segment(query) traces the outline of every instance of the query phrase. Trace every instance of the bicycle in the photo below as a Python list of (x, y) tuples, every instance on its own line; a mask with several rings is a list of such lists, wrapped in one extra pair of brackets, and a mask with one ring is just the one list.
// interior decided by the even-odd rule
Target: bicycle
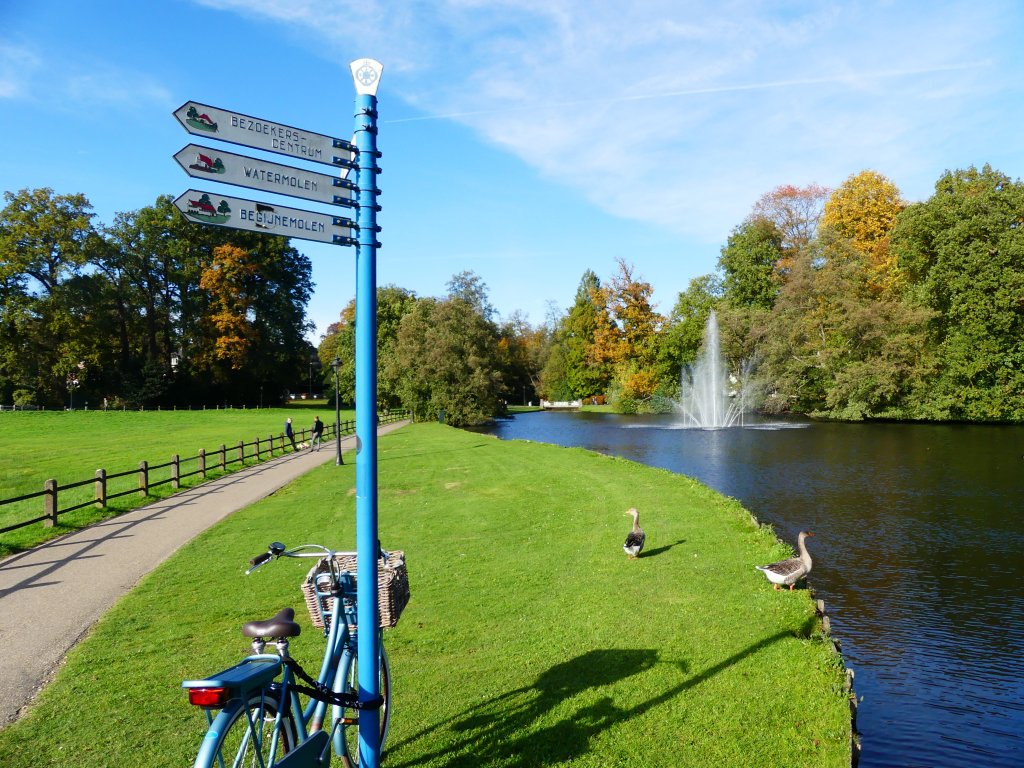
[[(195, 768), (255, 766), (262, 768), (297, 768), (329, 765), (331, 746), (347, 768), (356, 768), (359, 763), (358, 713), (374, 711), (378, 718), (381, 750), (386, 740), (391, 720), (391, 676), (389, 660), (380, 642), (380, 695), (370, 701), (359, 701), (358, 689), (355, 552), (336, 552), (320, 545), (309, 544), (290, 549), (275, 541), (266, 552), (252, 559), (245, 575), (278, 558), (319, 558), (302, 585), (314, 626), (323, 629), (326, 645), (320, 672), (315, 680), (288, 654), (289, 640), (301, 633), (292, 608), (284, 608), (268, 620), (246, 622), (241, 631), (252, 640), (253, 654), (228, 669), (204, 679), (183, 681), (190, 703), (204, 710), (209, 725), (194, 764)], [(378, 587), (386, 590), (381, 613), (381, 626), (394, 626), (409, 596), (403, 553), (380, 551)], [(273, 642), (277, 653), (264, 653), (267, 642)], [(328, 704), (331, 708), (329, 727), (324, 727)], [(303, 707), (300, 694), (309, 699)]]

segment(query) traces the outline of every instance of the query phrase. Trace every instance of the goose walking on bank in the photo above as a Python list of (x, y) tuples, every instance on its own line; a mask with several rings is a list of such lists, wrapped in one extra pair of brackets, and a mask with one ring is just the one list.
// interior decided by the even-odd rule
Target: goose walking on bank
[(776, 591), (782, 586), (788, 585), (791, 592), (799, 580), (809, 574), (812, 568), (812, 559), (806, 548), (805, 541), (807, 537), (815, 535), (811, 532), (801, 531), (798, 537), (798, 546), (799, 552), (798, 556), (764, 566), (755, 566), (756, 569), (762, 571), (773, 586)]
[(625, 514), (633, 517), (633, 523), (632, 528), (625, 540), (623, 548), (629, 559), (635, 559), (643, 549), (646, 537), (644, 532), (639, 525), (639, 514), (636, 508), (631, 508)]

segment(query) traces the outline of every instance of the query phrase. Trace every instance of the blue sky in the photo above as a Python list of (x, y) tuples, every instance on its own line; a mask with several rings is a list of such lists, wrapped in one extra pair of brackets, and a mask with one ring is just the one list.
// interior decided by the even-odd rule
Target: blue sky
[[(89, 197), (100, 223), (196, 185), (170, 158), (191, 140), (171, 114), (189, 99), (340, 138), (352, 135), (354, 91), (347, 64), (358, 57), (374, 57), (386, 67), (378, 93), (382, 158), (378, 284), (397, 284), (424, 296), (441, 296), (451, 275), (470, 269), (482, 278), (501, 317), (520, 310), (535, 325), (569, 306), (586, 268), (609, 280), (620, 257), (653, 286), (658, 310), (666, 314), (692, 278), (713, 271), (721, 246), (762, 194), (782, 184), (835, 186), (867, 167), (888, 176), (910, 201), (926, 199), (944, 170), (988, 163), (1015, 179), (1024, 175), (1022, 32), (1024, 4), (1013, 0), (833, 2), (788, 1), (418, 0), (152, 0), (148, 2), (0, 0), (0, 190), (45, 187)], [(355, 293), (353, 250), (295, 240), (312, 261), (316, 293), (309, 310), (317, 339)], [(227, 194), (260, 198), (262, 193), (212, 185)], [(318, 209), (315, 204), (281, 198), (281, 204)]]

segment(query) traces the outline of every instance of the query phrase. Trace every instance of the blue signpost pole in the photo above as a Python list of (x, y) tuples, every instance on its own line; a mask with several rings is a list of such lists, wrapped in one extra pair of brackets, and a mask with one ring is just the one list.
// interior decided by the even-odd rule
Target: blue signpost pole
[[(357, 564), (357, 622), (361, 630), (358, 635), (358, 680), (360, 700), (373, 700), (380, 695), (380, 659), (379, 614), (377, 595), (377, 568), (379, 548), (377, 486), (377, 330), (376, 257), (377, 241), (377, 106), (376, 91), (381, 71), (380, 63), (365, 58), (351, 64), (357, 92), (354, 142), (358, 152), (358, 243), (356, 261), (356, 530)], [(362, 710), (359, 719), (359, 751), (361, 768), (378, 768), (380, 763), (379, 714), (376, 710)]]

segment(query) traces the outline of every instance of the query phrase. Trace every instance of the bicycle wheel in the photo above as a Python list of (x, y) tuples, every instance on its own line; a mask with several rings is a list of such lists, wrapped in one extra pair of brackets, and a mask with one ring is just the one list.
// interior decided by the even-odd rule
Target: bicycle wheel
[[(344, 709), (342, 713), (343, 720), (340, 727), (343, 750), (342, 759), (346, 768), (356, 768), (359, 764), (358, 746), (359, 742), (358, 725), (360, 710)], [(379, 681), (381, 695), (384, 701), (378, 712), (381, 753), (382, 753), (389, 729), (391, 710), (391, 681), (389, 660), (382, 644)], [(358, 660), (349, 655), (343, 663), (346, 669), (342, 669), (345, 681), (345, 692), (358, 693)]]
[(210, 765), (219, 768), (270, 768), (297, 744), (297, 733), (290, 709), (282, 714), (275, 744), (274, 738), (278, 712), (278, 702), (275, 693), (264, 690), (252, 693), (246, 703), (235, 711), (220, 732)]

